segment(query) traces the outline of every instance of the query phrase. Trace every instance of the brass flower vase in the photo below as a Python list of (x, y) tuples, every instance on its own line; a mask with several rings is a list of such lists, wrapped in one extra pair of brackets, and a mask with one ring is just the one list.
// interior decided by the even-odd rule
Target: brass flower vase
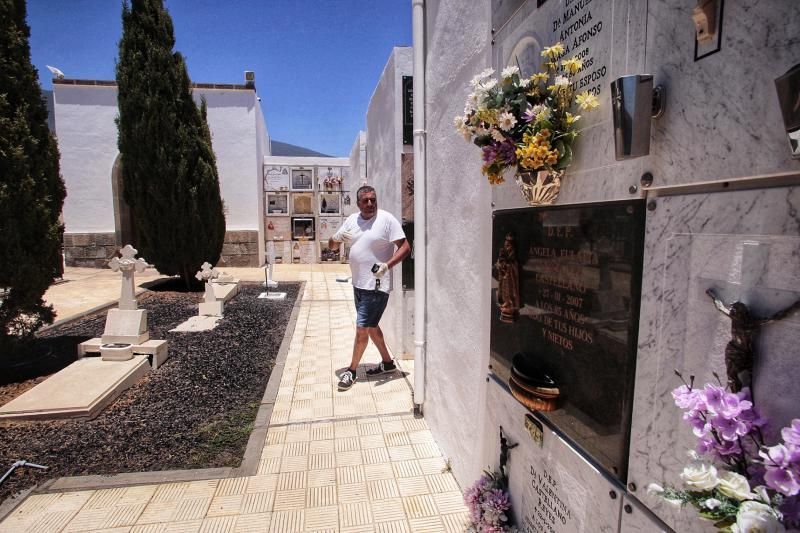
[(560, 190), (561, 180), (564, 174), (564, 170), (557, 171), (520, 171), (515, 174), (515, 180), (529, 206), (535, 206), (550, 205), (554, 203), (558, 196)]

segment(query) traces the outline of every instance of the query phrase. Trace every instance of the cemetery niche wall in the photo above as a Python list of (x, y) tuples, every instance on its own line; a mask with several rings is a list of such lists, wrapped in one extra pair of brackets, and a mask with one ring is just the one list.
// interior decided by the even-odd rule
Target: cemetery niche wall
[(643, 201), (626, 201), (575, 207), (532, 208), (496, 211), (493, 224), (491, 326), (491, 369), (512, 395), (573, 444), (577, 450), (611, 477), (624, 484), (626, 480), (637, 340), (645, 216)]

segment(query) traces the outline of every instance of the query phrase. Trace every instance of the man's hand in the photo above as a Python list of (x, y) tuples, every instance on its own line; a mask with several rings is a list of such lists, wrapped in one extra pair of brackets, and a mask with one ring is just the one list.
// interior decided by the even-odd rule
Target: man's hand
[(341, 228), (332, 236), (332, 240), (339, 242), (349, 243), (352, 239), (354, 235), (354, 232)]
[(378, 267), (373, 273), (375, 277), (375, 278), (379, 279), (383, 277), (389, 269), (388, 265), (385, 263), (376, 263), (377, 267)]

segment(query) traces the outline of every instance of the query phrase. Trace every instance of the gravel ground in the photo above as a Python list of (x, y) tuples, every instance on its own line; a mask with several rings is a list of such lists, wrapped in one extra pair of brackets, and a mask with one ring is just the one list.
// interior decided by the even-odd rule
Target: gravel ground
[[(168, 331), (197, 313), (197, 304), (202, 298), (201, 292), (179, 292), (174, 285), (163, 284), (138, 297), (139, 307), (147, 310), (151, 339), (168, 339), (170, 357), (162, 367), (148, 374), (91, 421), (37, 421), (0, 424), (0, 476), (17, 460), (22, 459), (50, 467), (46, 471), (19, 467), (0, 487), (0, 502), (22, 490), (50, 479), (65, 476), (236, 466), (240, 464), (255, 417), (300, 289), (300, 284), (282, 284), (282, 290), (288, 293), (285, 301), (258, 300), (257, 295), (263, 290), (259, 284), (242, 284), (240, 293), (225, 306), (225, 317), (213, 331), (192, 333), (172, 333)], [(15, 368), (16, 382), (8, 383), (10, 372), (6, 372), (5, 384), (0, 383), (0, 402), (4, 403), (42, 380), (42, 376), (73, 360), (78, 342), (102, 335), (105, 319), (104, 311), (43, 332), (38, 347), (49, 354), (27, 369)]]

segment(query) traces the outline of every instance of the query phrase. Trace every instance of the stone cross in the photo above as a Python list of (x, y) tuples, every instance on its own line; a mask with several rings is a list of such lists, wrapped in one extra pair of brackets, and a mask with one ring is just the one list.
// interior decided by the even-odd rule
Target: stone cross
[(143, 258), (135, 259), (135, 255), (139, 252), (130, 245), (127, 245), (120, 250), (121, 258), (113, 257), (109, 263), (110, 268), (115, 272), (122, 271), (123, 277), (121, 291), (121, 295), (118, 308), (122, 310), (137, 310), (137, 304), (135, 298), (134, 272), (142, 272), (149, 266)]
[(196, 277), (199, 281), (205, 281), (204, 301), (208, 303), (215, 302), (217, 301), (213, 288), (211, 285), (211, 280), (215, 279), (219, 276), (219, 272), (216, 268), (212, 268), (211, 264), (207, 262), (204, 262), (200, 271), (197, 272)]

